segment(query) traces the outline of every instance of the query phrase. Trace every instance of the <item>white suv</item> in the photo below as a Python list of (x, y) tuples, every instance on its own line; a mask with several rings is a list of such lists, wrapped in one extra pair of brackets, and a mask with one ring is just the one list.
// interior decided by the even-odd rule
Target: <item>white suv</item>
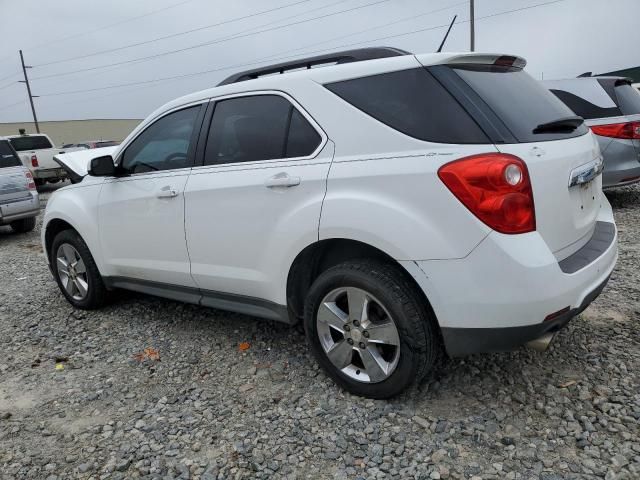
[(609, 278), (617, 259), (617, 234), (610, 206), (601, 191), (602, 160), (596, 141), (581, 119), (521, 69), (526, 62), (518, 57), (474, 53), (412, 55), (390, 48), (355, 50), (237, 74), (213, 88), (174, 100), (153, 113), (109, 156), (88, 150), (58, 157), (78, 183), (54, 192), (46, 208), (42, 238), (52, 271), (65, 297), (77, 308), (95, 308), (103, 304), (110, 290), (121, 288), (285, 322), (303, 321), (311, 350), (330, 376), (351, 392), (377, 398), (391, 397), (428, 372), (442, 350), (453, 356), (510, 349), (533, 340), (543, 344), (598, 295)]

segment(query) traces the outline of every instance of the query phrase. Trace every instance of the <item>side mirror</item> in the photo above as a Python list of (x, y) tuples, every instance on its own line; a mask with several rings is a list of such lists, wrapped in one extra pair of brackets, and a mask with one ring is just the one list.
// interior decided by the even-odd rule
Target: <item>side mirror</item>
[(88, 171), (88, 175), (98, 177), (115, 176), (115, 171), (116, 171), (113, 158), (109, 155), (106, 155), (92, 159), (89, 166)]

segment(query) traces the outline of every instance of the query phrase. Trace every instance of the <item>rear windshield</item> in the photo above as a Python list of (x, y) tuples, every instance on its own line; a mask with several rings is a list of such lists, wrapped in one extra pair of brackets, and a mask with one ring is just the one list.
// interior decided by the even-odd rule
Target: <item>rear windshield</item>
[(355, 107), (372, 117), (394, 129), (412, 137), (422, 140), (441, 143), (462, 144), (486, 144), (491, 142), (480, 127), (447, 90), (424, 67), (387, 73), (326, 84), (325, 87)]
[(585, 119), (592, 119), (614, 117), (622, 116), (621, 110), (617, 106), (607, 107), (602, 107), (595, 104), (580, 96), (565, 90), (555, 89), (551, 89), (551, 92), (555, 95), (574, 112)]
[(543, 86), (524, 71), (518, 68), (487, 65), (463, 65), (451, 67), (487, 104), (513, 134), (519, 142), (533, 142), (555, 140), (580, 136), (587, 133), (588, 129), (584, 124), (571, 131), (567, 131), (548, 133), (534, 133), (535, 128), (540, 125), (576, 115), (570, 109)]
[(17, 156), (9, 143), (5, 140), (6, 141), (0, 141), (0, 168), (16, 167), (22, 165), (21, 161)]
[(16, 151), (28, 151), (33, 150), (53, 148), (53, 147), (47, 137), (43, 136), (35, 135), (25, 136), (11, 138), (10, 141)]
[(623, 84), (615, 87), (614, 89), (618, 104), (623, 115), (631, 115), (640, 114), (640, 92), (630, 85), (628, 84)]

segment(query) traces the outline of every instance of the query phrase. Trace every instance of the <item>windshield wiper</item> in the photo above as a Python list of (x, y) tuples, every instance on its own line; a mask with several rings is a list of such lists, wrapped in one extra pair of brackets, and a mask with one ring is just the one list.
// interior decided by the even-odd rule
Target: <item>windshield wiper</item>
[(561, 133), (572, 132), (585, 122), (581, 116), (571, 116), (569, 117), (565, 117), (549, 122), (538, 125), (533, 131), (534, 134), (547, 133)]

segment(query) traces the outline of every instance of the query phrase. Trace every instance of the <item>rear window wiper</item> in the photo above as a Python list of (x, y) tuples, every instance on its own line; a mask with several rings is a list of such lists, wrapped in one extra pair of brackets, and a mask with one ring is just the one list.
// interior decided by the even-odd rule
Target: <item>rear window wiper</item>
[(538, 125), (533, 131), (534, 134), (547, 133), (561, 133), (572, 132), (585, 122), (581, 116), (571, 116), (569, 117), (565, 117), (552, 121)]

